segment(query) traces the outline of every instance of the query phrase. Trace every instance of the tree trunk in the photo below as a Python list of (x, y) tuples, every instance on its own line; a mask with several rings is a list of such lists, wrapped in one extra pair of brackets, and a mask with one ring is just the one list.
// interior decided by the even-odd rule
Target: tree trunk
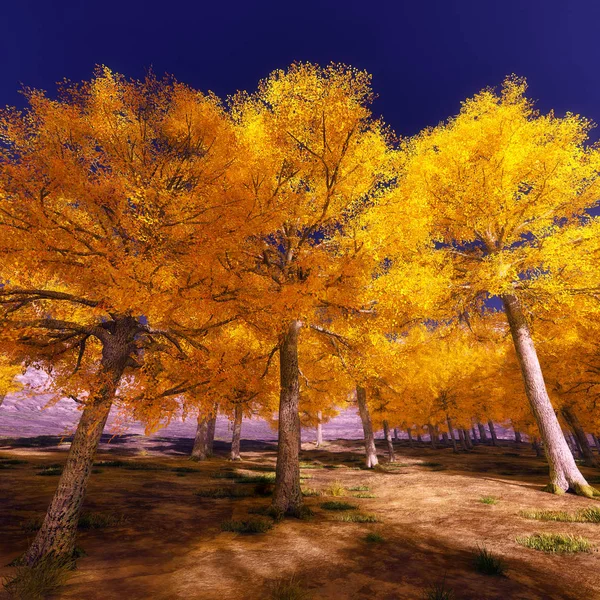
[(521, 434), (518, 430), (514, 429), (514, 433), (515, 441), (516, 444), (520, 444), (522, 443), (522, 439)]
[(399, 439), (399, 435), (398, 428), (394, 428), (393, 430), (394, 434), (394, 441), (397, 442), (398, 442)]
[(597, 435), (596, 434), (592, 434), (592, 438), (596, 447), (597, 450), (600, 454), (600, 442)]
[(449, 435), (452, 442), (453, 450), (454, 453), (457, 453), (458, 451), (451, 418), (447, 415), (447, 423)]
[(412, 436), (412, 432), (410, 428), (407, 428), (408, 441), (409, 445), (410, 448), (414, 448), (414, 444)]
[(71, 560), (74, 550), (78, 523), (89, 477), (91, 473), (96, 452), (120, 379), (134, 349), (134, 336), (137, 329), (137, 322), (131, 318), (125, 318), (109, 324), (113, 326), (103, 343), (102, 356), (97, 388), (89, 397), (82, 412), (68, 455), (64, 469), (42, 525), (33, 542), (23, 557), (24, 565), (33, 566), (48, 555), (58, 560)]
[(201, 461), (205, 460), (210, 456), (209, 449), (209, 419), (202, 411), (198, 413), (197, 424), (197, 429), (193, 447), (190, 459), (194, 461)]
[(473, 443), (478, 445), (479, 441), (477, 437), (476, 429), (475, 425), (473, 425), (471, 431), (472, 431), (472, 435)]
[(537, 457), (541, 457), (543, 456), (543, 452), (540, 445), (539, 438), (533, 435), (532, 440), (532, 447), (535, 452)]
[(485, 427), (482, 423), (478, 422), (477, 421), (477, 426), (479, 431), (480, 437), (480, 439), (482, 443), (486, 443), (487, 441), (487, 434), (485, 428)]
[(317, 427), (316, 446), (317, 448), (321, 447), (323, 443), (322, 422), (322, 412), (318, 410), (317, 417)]
[(458, 428), (458, 433), (460, 442), (463, 449), (463, 450), (467, 451), (468, 449), (465, 439), (464, 433), (462, 429), (460, 428)]
[(214, 412), (208, 420), (207, 429), (207, 444), (208, 456), (211, 457), (214, 455), (214, 442), (216, 425), (217, 415), (217, 407), (215, 406)]
[(544, 448), (550, 469), (550, 483), (547, 489), (554, 493), (562, 493), (569, 491), (590, 497), (600, 493), (589, 485), (579, 470), (562, 434), (560, 426), (547, 392), (542, 372), (528, 325), (517, 297), (513, 295), (506, 295), (502, 297), (516, 352), (521, 369), (526, 392), (544, 444)]
[(576, 414), (570, 406), (566, 406), (561, 409), (561, 412), (565, 420), (573, 432), (583, 459), (586, 466), (596, 467), (600, 466), (593, 453), (586, 435)]
[(366, 401), (366, 389), (360, 386), (356, 388), (357, 401), (359, 409), (359, 412), (363, 427), (366, 459), (366, 468), (372, 468), (378, 465), (378, 461), (376, 451), (371, 419)]
[(496, 433), (494, 424), (492, 420), (488, 420), (488, 426), (490, 431), (491, 441), (492, 446), (496, 446), (498, 445), (498, 441)]
[(418, 443), (422, 443), (422, 436), (420, 432), (418, 432), (417, 435), (417, 441)]
[(442, 437), (442, 442), (444, 446), (447, 446), (449, 441), (447, 432), (444, 431), (441, 433)]
[(280, 396), (278, 429), (279, 433), (275, 489), (273, 499), (273, 506), (279, 513), (299, 516), (302, 506), (302, 496), (300, 484), (299, 454), (300, 434), (299, 402), (300, 398), (299, 389), (298, 346), (299, 331), (303, 323), (299, 321), (292, 321), (285, 335), (281, 338), (279, 350), (280, 360)]
[(384, 436), (386, 441), (388, 452), (388, 462), (393, 463), (395, 462), (395, 454), (390, 429), (387, 420), (383, 421)]
[(473, 444), (470, 437), (469, 430), (467, 429), (463, 429), (463, 432), (466, 444), (468, 450), (472, 450), (473, 448)]
[(241, 459), (240, 451), (241, 443), (241, 434), (243, 415), (243, 409), (241, 404), (236, 404), (234, 411), (233, 429), (231, 447), (230, 460), (235, 461), (240, 461)]
[(437, 446), (438, 438), (434, 428), (431, 424), (427, 424), (428, 429), (430, 438), (430, 442), (433, 449), (437, 449)]

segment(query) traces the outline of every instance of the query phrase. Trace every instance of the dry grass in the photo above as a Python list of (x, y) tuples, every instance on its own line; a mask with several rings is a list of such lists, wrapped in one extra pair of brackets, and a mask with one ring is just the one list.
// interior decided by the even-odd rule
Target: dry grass
[(305, 588), (301, 580), (295, 575), (291, 575), (293, 576), (280, 578), (271, 585), (269, 600), (309, 600), (310, 596), (309, 592)]
[(358, 509), (357, 505), (344, 502), (334, 501), (329, 501), (320, 504), (320, 507), (325, 510), (335, 511), (348, 510), (353, 510)]
[(326, 492), (328, 495), (336, 497), (343, 496), (346, 494), (346, 489), (340, 480), (336, 480), (327, 488)]
[(222, 531), (232, 532), (244, 534), (251, 534), (264, 533), (270, 530), (273, 526), (272, 520), (259, 517), (252, 517), (245, 520), (229, 520), (222, 523), (221, 528)]
[(581, 509), (573, 513), (565, 511), (537, 510), (523, 510), (519, 512), (519, 516), (529, 519), (545, 521), (567, 522), (588, 523), (600, 523), (600, 508), (594, 507), (590, 507), (585, 509)]
[(379, 522), (377, 516), (371, 513), (349, 513), (338, 516), (338, 520), (343, 522), (360, 523), (372, 523)]
[(515, 540), (520, 544), (526, 547), (548, 553), (567, 553), (590, 552), (593, 546), (589, 540), (580, 536), (574, 536), (570, 534), (559, 534), (537, 533), (532, 535), (519, 537)]
[(33, 567), (17, 566), (13, 575), (4, 578), (3, 585), (5, 590), (10, 598), (16, 600), (45, 600), (48, 596), (58, 593), (65, 584), (72, 573), (73, 563), (67, 560), (57, 560), (52, 557), (47, 557)]

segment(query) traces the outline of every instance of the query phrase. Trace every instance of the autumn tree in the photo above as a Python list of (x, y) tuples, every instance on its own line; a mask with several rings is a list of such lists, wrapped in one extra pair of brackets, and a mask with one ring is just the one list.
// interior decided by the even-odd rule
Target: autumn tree
[[(116, 396), (142, 403), (145, 393), (135, 386), (149, 377), (160, 382), (163, 392), (175, 387), (182, 393), (201, 380), (187, 377), (205, 353), (207, 332), (236, 316), (227, 312), (228, 272), (218, 268), (217, 256), (224, 252), (224, 241), (233, 239), (237, 210), (227, 194), (232, 183), (227, 172), (236, 138), (217, 100), (170, 80), (129, 81), (102, 68), (89, 83), (64, 85), (56, 101), (39, 91), (27, 91), (27, 110), (5, 109), (0, 116), (0, 246), (3, 256), (0, 302), (2, 309), (2, 349), (16, 361), (42, 365), (66, 382), (83, 409), (59, 484), (41, 528), (23, 560), (29, 566), (50, 555), (62, 559), (71, 557), (83, 497), (103, 427)], [(180, 367), (187, 360), (189, 370)], [(164, 410), (158, 401), (155, 410)]]
[(577, 285), (577, 265), (572, 265), (571, 244), (566, 243), (559, 231), (566, 227), (581, 230), (586, 209), (594, 205), (598, 196), (598, 151), (587, 145), (590, 122), (577, 115), (539, 114), (525, 95), (526, 86), (523, 80), (512, 77), (505, 81), (500, 93), (487, 89), (463, 103), (460, 113), (446, 123), (422, 133), (409, 143), (408, 192), (427, 199), (434, 211), (435, 236), (454, 268), (455, 309), (458, 313), (472, 310), (473, 305), (490, 296), (500, 297), (507, 318), (521, 370), (526, 393), (542, 437), (550, 468), (549, 490), (558, 493), (569, 491), (589, 496), (595, 493), (581, 474), (566, 444), (546, 388), (535, 346), (535, 318), (543, 306)]

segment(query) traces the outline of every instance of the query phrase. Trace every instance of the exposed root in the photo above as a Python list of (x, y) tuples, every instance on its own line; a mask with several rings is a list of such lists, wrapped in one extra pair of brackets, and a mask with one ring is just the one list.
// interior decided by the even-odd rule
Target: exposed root
[(554, 483), (548, 483), (543, 489), (544, 492), (546, 492), (557, 495), (561, 495), (565, 493), (565, 490), (563, 489), (558, 485)]

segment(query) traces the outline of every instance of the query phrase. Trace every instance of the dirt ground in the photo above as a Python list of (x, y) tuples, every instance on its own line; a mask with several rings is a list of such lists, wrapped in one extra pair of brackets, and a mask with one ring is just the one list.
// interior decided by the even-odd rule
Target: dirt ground
[[(524, 519), (519, 510), (542, 509), (573, 511), (600, 503), (571, 495), (556, 497), (540, 491), (546, 480), (544, 463), (526, 446), (505, 442), (498, 448), (479, 446), (469, 454), (453, 454), (451, 449), (397, 447), (398, 465), (377, 471), (363, 471), (360, 441), (329, 442), (318, 451), (311, 442), (303, 445), (302, 460), (320, 468), (302, 468), (303, 487), (325, 491), (336, 481), (345, 487), (344, 497), (305, 497), (306, 504), (316, 513), (311, 520), (285, 519), (266, 533), (247, 535), (221, 531), (221, 522), (246, 518), (249, 511), (269, 504), (269, 497), (207, 498), (194, 495), (198, 490), (235, 485), (221, 475), (233, 469), (256, 474), (274, 469), (277, 448), (272, 443), (242, 442), (243, 463), (227, 462), (225, 444), (217, 444), (217, 457), (200, 464), (187, 461), (191, 440), (178, 439), (145, 441), (115, 440), (100, 453), (97, 461), (118, 459), (147, 467), (133, 470), (118, 466), (98, 466), (90, 482), (84, 510), (122, 516), (123, 522), (113, 527), (80, 531), (77, 543), (86, 553), (59, 598), (75, 600), (176, 600), (267, 600), (273, 580), (295, 574), (304, 582), (314, 600), (367, 600), (421, 599), (427, 587), (443, 579), (455, 592), (457, 600), (600, 598), (600, 552), (554, 556), (520, 546), (514, 538), (537, 532), (571, 533), (584, 536), (600, 548), (600, 524), (547, 522)], [(27, 462), (0, 469), (0, 577), (13, 572), (6, 565), (23, 552), (34, 534), (26, 529), (26, 523), (43, 516), (59, 477), (37, 475), (43, 466), (65, 462), (68, 444), (56, 445), (56, 437), (0, 442), (0, 458), (18, 458)], [(481, 545), (504, 558), (508, 566), (506, 577), (482, 575), (473, 568), (473, 553)], [(322, 509), (319, 504), (332, 499), (359, 504), (360, 512), (376, 514), (377, 523), (340, 522), (338, 513)], [(371, 544), (363, 539), (370, 531), (381, 534), (385, 541)], [(494, 506), (479, 502), (482, 496), (494, 496), (499, 500)], [(583, 469), (587, 476), (598, 479), (600, 472)], [(367, 486), (370, 491), (347, 491), (355, 486)], [(235, 487), (254, 490), (253, 484), (239, 483)], [(376, 496), (359, 499), (358, 494)]]

